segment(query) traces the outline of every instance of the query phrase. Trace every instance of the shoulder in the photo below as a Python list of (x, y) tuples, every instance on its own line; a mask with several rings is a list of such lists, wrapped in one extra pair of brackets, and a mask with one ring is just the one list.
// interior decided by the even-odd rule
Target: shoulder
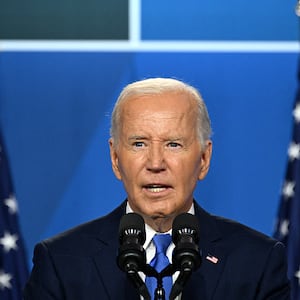
[(232, 259), (232, 261), (242, 261), (244, 266), (252, 265), (254, 267), (256, 266), (258, 271), (258, 265), (269, 268), (270, 264), (278, 264), (283, 268), (286, 263), (286, 250), (284, 245), (280, 242), (271, 237), (245, 225), (235, 221), (217, 216), (213, 216), (222, 236), (222, 244), (225, 249), (227, 249), (228, 257)]
[(257, 273), (259, 270), (283, 270), (282, 274), (286, 274), (286, 251), (285, 247), (282, 243), (267, 235), (245, 225), (235, 221), (218, 216), (212, 216), (220, 233), (220, 237), (219, 244), (231, 265), (240, 270), (245, 268), (251, 273), (250, 269)]
[(202, 237), (203, 253), (203, 261), (202, 268), (215, 269), (216, 265), (212, 265), (206, 258), (206, 255), (210, 254), (218, 258), (218, 264), (220, 269), (222, 269), (219, 286), (225, 287), (219, 295), (220, 299), (224, 294), (227, 295), (227, 299), (240, 299), (247, 295), (248, 299), (284, 299), (288, 299), (289, 293), (289, 282), (287, 276), (287, 263), (285, 249), (284, 245), (271, 237), (236, 221), (226, 218), (209, 214), (196, 204), (196, 215), (198, 216), (200, 224), (200, 246)]
[(200, 224), (200, 237), (202, 234), (204, 238), (221, 242), (226, 248), (237, 251), (239, 249), (243, 249), (248, 252), (251, 251), (265, 251), (274, 247), (285, 249), (282, 243), (267, 235), (241, 223), (234, 220), (230, 219), (220, 216), (213, 215), (207, 212), (202, 208), (196, 204), (196, 213), (198, 216)]
[(75, 227), (60, 233), (54, 236), (44, 240), (37, 244), (36, 251), (43, 248), (50, 252), (62, 255), (79, 255), (84, 254), (90, 256), (102, 246), (117, 242), (118, 236), (118, 229), (120, 220), (125, 211), (124, 208), (124, 203), (112, 212), (104, 216), (79, 225)]
[(252, 245), (256, 247), (271, 247), (277, 244), (282, 244), (270, 236), (269, 236), (261, 232), (236, 221), (226, 218), (212, 215), (211, 217), (214, 219), (217, 226), (220, 232), (221, 236), (226, 237), (230, 241), (238, 241), (238, 243), (242, 245), (245, 243), (250, 247)]

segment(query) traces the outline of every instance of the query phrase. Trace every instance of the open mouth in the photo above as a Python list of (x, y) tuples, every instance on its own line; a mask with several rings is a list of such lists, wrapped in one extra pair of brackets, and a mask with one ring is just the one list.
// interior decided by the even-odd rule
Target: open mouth
[(168, 189), (169, 187), (170, 189), (170, 186), (159, 184), (147, 184), (149, 185), (145, 185), (144, 188), (148, 191), (154, 193), (159, 193), (164, 191)]

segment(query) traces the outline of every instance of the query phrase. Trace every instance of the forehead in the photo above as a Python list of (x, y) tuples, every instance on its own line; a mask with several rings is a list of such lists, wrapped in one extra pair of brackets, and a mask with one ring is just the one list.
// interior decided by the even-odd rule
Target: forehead
[(167, 92), (169, 93), (130, 96), (132, 97), (126, 99), (122, 104), (121, 109), (121, 114), (127, 115), (136, 114), (144, 114), (146, 115), (154, 112), (158, 113), (179, 114), (187, 114), (195, 112), (197, 107), (196, 100), (193, 99), (188, 95), (184, 93), (173, 92)]
[(127, 100), (122, 109), (121, 120), (120, 126), (123, 133), (131, 134), (146, 133), (155, 136), (176, 135), (180, 136), (184, 135), (194, 135), (197, 126), (196, 115), (196, 101), (183, 94), (178, 94), (166, 93), (168, 94), (156, 95), (145, 95), (137, 97), (133, 97)]

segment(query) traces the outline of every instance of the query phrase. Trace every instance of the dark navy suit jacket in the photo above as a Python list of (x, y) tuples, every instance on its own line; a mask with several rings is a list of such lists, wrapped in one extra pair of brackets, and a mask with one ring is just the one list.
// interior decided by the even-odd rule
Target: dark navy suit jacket
[[(202, 262), (198, 271), (194, 272), (185, 287), (182, 296), (183, 300), (243, 300), (262, 299), (277, 300), (290, 299), (290, 291), (286, 268), (285, 250), (282, 244), (241, 224), (223, 218), (210, 215), (195, 202), (195, 212), (200, 224), (200, 240), (199, 244), (202, 256)], [(118, 231), (120, 219), (125, 212), (126, 202), (108, 215), (77, 227), (38, 244), (35, 248), (33, 261), (34, 265), (30, 278), (24, 290), (24, 300), (140, 300), (139, 296), (133, 286), (124, 273), (120, 271), (116, 263), (116, 259), (118, 248)], [(208, 256), (218, 258), (215, 263), (205, 257)]]

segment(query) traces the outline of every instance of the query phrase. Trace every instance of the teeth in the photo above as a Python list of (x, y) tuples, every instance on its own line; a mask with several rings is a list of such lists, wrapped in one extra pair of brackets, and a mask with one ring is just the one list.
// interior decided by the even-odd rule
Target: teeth
[(148, 188), (148, 190), (154, 193), (157, 193), (162, 191), (166, 189), (164, 188)]
[(150, 187), (147, 187), (148, 190), (154, 193), (158, 193), (163, 191), (166, 190), (166, 187), (148, 186)]

